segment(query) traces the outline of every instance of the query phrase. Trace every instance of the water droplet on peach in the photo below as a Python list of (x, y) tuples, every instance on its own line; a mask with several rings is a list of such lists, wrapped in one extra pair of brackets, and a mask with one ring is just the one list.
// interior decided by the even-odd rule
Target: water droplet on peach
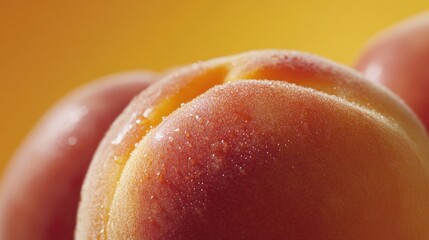
[(149, 118), (149, 117), (153, 110), (153, 107), (149, 107), (151, 108), (147, 108), (143, 113), (143, 117), (148, 118)]

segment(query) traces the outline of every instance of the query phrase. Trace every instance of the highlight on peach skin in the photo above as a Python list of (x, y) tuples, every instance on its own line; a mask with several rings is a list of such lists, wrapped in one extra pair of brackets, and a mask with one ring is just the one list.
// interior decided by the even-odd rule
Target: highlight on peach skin
[(111, 76), (77, 90), (64, 99), (46, 114), (14, 156), (3, 178), (0, 199), (0, 239), (10, 240), (25, 239), (41, 240), (46, 239), (73, 239), (73, 234), (76, 222), (76, 215), (82, 183), (89, 164), (100, 141), (113, 121), (135, 95), (145, 88), (159, 76), (148, 72), (131, 72)]
[(114, 123), (102, 141), (92, 161), (83, 186), (75, 235), (76, 239), (370, 239), (426, 239), (429, 233), (429, 139), (421, 123), (399, 98), (350, 69), (316, 56), (295, 52), (270, 50), (251, 52), (195, 64), (174, 71), (153, 84), (135, 98)]
[(429, 131), (429, 62), (429, 11), (398, 24), (378, 35), (374, 39), (368, 43), (356, 64), (356, 68), (364, 74), (366, 78), (377, 81), (385, 85), (402, 98), (416, 113)]

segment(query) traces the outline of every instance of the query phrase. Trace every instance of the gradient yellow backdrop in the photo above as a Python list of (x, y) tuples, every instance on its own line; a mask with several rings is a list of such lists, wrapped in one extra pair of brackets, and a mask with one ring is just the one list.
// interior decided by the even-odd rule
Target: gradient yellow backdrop
[(407, 17), (425, 10), (429, 7), (428, 0), (405, 1), (401, 0), (380, 1), (368, 0), (353, 1), (335, 0), (326, 1), (304, 0), (287, 1), (275, 0), (245, 0), (235, 1), (217, 0), (167, 1), (160, 0), (126, 1), (45, 1), (26, 1), (0, 0), (0, 136), (0, 171), (34, 124), (52, 104), (74, 88), (104, 75), (126, 70), (143, 69), (161, 70), (173, 66), (252, 49), (271, 48), (296, 49), (315, 53), (346, 64), (351, 64), (366, 41), (377, 32)]

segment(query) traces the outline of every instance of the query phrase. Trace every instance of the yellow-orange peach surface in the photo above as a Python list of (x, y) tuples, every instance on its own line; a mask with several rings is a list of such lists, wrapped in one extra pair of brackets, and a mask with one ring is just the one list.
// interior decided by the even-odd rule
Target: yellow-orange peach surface
[(102, 142), (89, 169), (83, 188), (76, 232), (76, 239), (410, 239), (427, 239), (429, 231), (429, 140), (422, 125), (401, 101), (383, 88), (363, 79), (354, 71), (318, 57), (302, 53), (270, 50), (252, 52), (195, 64), (175, 71), (140, 94), (116, 121)]

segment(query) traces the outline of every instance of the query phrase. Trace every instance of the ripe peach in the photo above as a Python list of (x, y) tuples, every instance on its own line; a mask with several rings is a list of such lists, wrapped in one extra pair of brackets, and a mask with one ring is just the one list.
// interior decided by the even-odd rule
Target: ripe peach
[(429, 95), (427, 94), (429, 87), (429, 13), (425, 13), (412, 18), (403, 22), (380, 34), (366, 46), (356, 64), (356, 68), (364, 73), (367, 78), (373, 80), (380, 82), (385, 85), (402, 98), (415, 112), (420, 118), (429, 132)]
[(14, 240), (19, 239), (72, 239), (76, 222), (76, 215), (80, 194), (80, 190), (87, 168), (99, 142), (104, 135), (111, 123), (130, 101), (132, 97), (148, 86), (157, 77), (153, 73), (135, 72), (110, 77), (102, 81), (85, 87), (73, 93), (57, 105), (45, 116), (13, 158), (9, 167), (5, 172), (0, 199), (0, 239)]
[(272, 50), (252, 52), (195, 64), (172, 73), (151, 86), (136, 97), (115, 122), (100, 145), (91, 164), (82, 189), (82, 200), (79, 207), (76, 239), (427, 239), (429, 232), (429, 141), (422, 125), (399, 99), (383, 88), (363, 79), (359, 74), (335, 63), (307, 54)]

